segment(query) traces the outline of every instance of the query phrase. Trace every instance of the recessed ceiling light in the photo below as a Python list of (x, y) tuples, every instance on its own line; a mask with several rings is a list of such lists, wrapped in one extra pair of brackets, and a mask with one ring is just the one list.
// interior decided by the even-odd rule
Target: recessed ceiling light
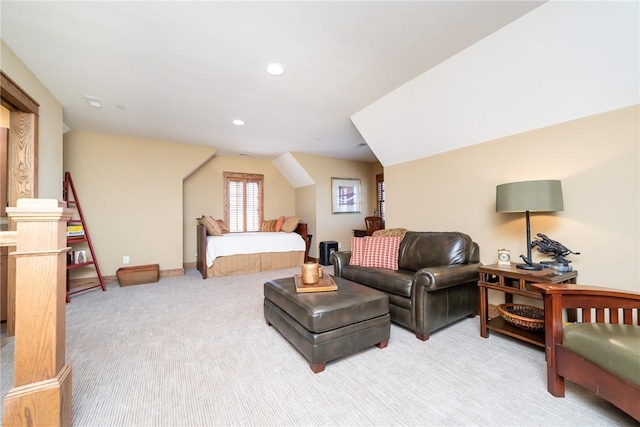
[(285, 73), (285, 69), (281, 64), (277, 63), (270, 63), (267, 67), (267, 71), (270, 75), (279, 76)]
[(233, 124), (237, 126), (241, 126), (245, 125), (245, 122), (242, 120), (238, 119), (234, 119), (232, 122)]
[(101, 108), (102, 106), (101, 100), (98, 97), (90, 96), (85, 95), (84, 97), (87, 102), (88, 102), (90, 106), (98, 108)]

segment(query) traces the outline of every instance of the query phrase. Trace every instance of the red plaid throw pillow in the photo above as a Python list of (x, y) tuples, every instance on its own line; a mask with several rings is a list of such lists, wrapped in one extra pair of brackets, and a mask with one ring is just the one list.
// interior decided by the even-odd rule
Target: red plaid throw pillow
[(359, 237), (352, 237), (351, 244), (351, 255), (349, 264), (352, 265), (361, 266), (364, 254), (365, 246), (365, 238)]
[(365, 267), (384, 268), (394, 270), (398, 270), (398, 256), (400, 241), (403, 240), (399, 237), (372, 237), (368, 236), (364, 238), (365, 242), (365, 248), (361, 266)]

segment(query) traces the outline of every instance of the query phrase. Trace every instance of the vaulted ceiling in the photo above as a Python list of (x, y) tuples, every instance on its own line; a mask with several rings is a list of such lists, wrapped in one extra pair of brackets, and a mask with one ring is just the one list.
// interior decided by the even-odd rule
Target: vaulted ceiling
[[(543, 1), (461, 1), (247, 2), (226, 1), (172, 2), (57, 2), (1, 2), (1, 37), (64, 106), (64, 121), (69, 129), (213, 146), (222, 154), (246, 154), (274, 159), (286, 152), (300, 152), (363, 161), (376, 161), (376, 157), (349, 118), (398, 87), (543, 4)], [(273, 61), (284, 65), (286, 72), (280, 76), (267, 75), (265, 67)], [(83, 96), (99, 97), (102, 108), (91, 107)], [(244, 120), (244, 127), (231, 124), (234, 119)]]

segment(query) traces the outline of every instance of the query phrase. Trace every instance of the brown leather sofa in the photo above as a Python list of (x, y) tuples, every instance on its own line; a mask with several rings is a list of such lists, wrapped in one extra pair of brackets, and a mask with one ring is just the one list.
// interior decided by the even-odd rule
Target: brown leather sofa
[(420, 340), (427, 340), (432, 332), (465, 317), (474, 317), (478, 311), (479, 292), (477, 287), (479, 260), (479, 247), (468, 235), (458, 232), (416, 232), (408, 231), (400, 243), (398, 258), (398, 270), (349, 265), (351, 251), (334, 252), (331, 257), (335, 275), (383, 292), (388, 296), (391, 320), (413, 331)]

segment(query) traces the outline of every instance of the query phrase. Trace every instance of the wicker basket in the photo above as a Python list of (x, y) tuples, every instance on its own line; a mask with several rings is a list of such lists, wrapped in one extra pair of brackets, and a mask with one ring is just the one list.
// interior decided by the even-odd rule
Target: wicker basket
[(119, 268), (116, 273), (120, 287), (127, 286), (150, 283), (157, 282), (159, 279), (159, 264), (150, 264), (152, 265), (147, 265)]
[(531, 331), (540, 331), (544, 329), (544, 310), (540, 308), (532, 306), (519, 304), (500, 304), (497, 307), (499, 313), (504, 320), (509, 324), (519, 328)]

